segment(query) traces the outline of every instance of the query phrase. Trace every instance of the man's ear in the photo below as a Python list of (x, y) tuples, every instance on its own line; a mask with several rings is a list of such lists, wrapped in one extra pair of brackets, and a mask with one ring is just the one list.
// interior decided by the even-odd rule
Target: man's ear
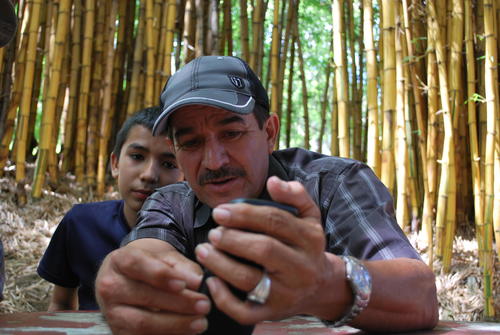
[(268, 141), (268, 148), (270, 154), (274, 151), (275, 144), (280, 126), (279, 120), (278, 116), (274, 113), (271, 113), (265, 124), (265, 129), (267, 133)]
[(111, 173), (114, 178), (118, 177), (119, 171), (118, 167), (118, 163), (119, 159), (116, 154), (112, 153), (111, 154), (110, 166), (111, 168)]

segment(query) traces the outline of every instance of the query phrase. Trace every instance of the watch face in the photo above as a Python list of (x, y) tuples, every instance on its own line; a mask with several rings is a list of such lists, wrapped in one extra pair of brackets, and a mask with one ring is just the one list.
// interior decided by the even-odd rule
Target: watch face
[(347, 263), (351, 265), (346, 268), (348, 274), (351, 279), (351, 282), (354, 287), (353, 288), (360, 297), (362, 299), (368, 299), (371, 292), (371, 278), (369, 273), (365, 267), (361, 263), (356, 260), (351, 258)]

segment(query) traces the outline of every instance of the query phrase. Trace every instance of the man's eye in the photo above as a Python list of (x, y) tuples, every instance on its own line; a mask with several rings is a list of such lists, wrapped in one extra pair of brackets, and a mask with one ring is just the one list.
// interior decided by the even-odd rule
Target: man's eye
[(241, 131), (226, 131), (223, 136), (227, 139), (233, 139), (238, 138), (244, 133)]
[(194, 140), (189, 140), (182, 142), (181, 141), (178, 145), (180, 149), (189, 150), (195, 149), (199, 147), (201, 145), (201, 141), (196, 139), (192, 139)]

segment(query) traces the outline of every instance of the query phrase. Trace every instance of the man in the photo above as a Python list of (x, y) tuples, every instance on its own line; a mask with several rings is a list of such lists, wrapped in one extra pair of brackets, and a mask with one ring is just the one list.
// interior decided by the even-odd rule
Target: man
[[(420, 259), (395, 221), (392, 200), (386, 189), (365, 164), (351, 160), (326, 156), (300, 149), (273, 151), (279, 126), (278, 116), (269, 113), (268, 97), (262, 85), (246, 63), (235, 57), (206, 56), (195, 59), (171, 77), (161, 95), (164, 111), (154, 126), (155, 135), (166, 131), (174, 146), (174, 153), (188, 183), (162, 188), (145, 203), (139, 215), (138, 225), (122, 243), (123, 247), (110, 254), (103, 263), (96, 279), (96, 291), (98, 302), (114, 333), (175, 334), (198, 334), (213, 326), (205, 315), (214, 307), (241, 324), (253, 324), (265, 320), (276, 320), (299, 314), (313, 315), (337, 326), (347, 324), (369, 331), (401, 331), (434, 327), (438, 320), (437, 298), (433, 273)], [(297, 216), (275, 207), (228, 203), (235, 198), (252, 198), (269, 199), (297, 208)], [(248, 292), (245, 300), (233, 295), (237, 290)], [(207, 285), (211, 299), (199, 292)], [(215, 276), (202, 277), (202, 268)]]
[(59, 224), (39, 265), (37, 271), (41, 277), (55, 285), (47, 311), (68, 310), (98, 310), (94, 292), (94, 282), (100, 263), (109, 252), (119, 247), (121, 241), (136, 223), (137, 214), (146, 199), (156, 188), (183, 180), (182, 172), (178, 169), (175, 157), (168, 146), (165, 137), (152, 135), (152, 131), (154, 123), (161, 111), (158, 107), (150, 107), (138, 111), (126, 120), (116, 136), (115, 144), (111, 157), (111, 174), (117, 181), (117, 188), (122, 200), (110, 200), (76, 205), (67, 213)]
[[(17, 18), (14, 9), (10, 0), (0, 0), (0, 47), (4, 46), (11, 40), (15, 33), (17, 26)], [(5, 276), (4, 271), (4, 258), (3, 245), (0, 239), (0, 300), (4, 299), (3, 298), (3, 289)]]

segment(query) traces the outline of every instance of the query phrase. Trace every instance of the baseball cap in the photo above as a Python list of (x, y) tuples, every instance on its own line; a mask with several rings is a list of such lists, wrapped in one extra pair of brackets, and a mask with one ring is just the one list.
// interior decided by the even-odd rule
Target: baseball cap
[(269, 111), (269, 99), (266, 91), (255, 74), (245, 62), (239, 58), (231, 56), (202, 56), (196, 58), (172, 75), (166, 84), (161, 94), (161, 102), (163, 110), (155, 123), (153, 130), (154, 135), (160, 134), (165, 130), (169, 116), (176, 110), (184, 106), (193, 105), (206, 105), (228, 110), (240, 114), (252, 114), (256, 103)]
[(0, 47), (1, 47), (7, 44), (15, 34), (17, 25), (17, 17), (14, 10), (12, 3), (8, 0), (0, 0)]

